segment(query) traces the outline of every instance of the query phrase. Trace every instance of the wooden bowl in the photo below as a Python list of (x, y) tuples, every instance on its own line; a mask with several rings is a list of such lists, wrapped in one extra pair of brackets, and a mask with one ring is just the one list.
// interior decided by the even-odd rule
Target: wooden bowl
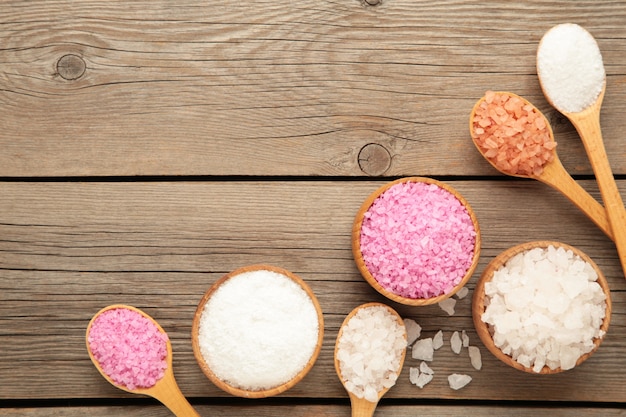
[[(560, 247), (571, 251), (593, 267), (598, 276), (597, 282), (601, 287), (606, 296), (606, 315), (600, 328), (606, 333), (609, 326), (612, 308), (609, 287), (605, 277), (595, 262), (580, 250), (564, 243), (551, 241), (535, 241), (521, 244), (510, 248), (502, 252), (489, 263), (483, 272), (476, 285), (473, 296), (472, 309), (473, 322), (479, 337), (488, 350), (497, 358), (506, 364), (516, 369), (533, 374), (537, 374), (532, 368), (526, 367), (513, 359), (510, 355), (506, 354), (495, 345), (489, 327), (481, 318), (486, 309), (485, 302), (485, 284), (493, 278), (494, 272), (501, 268), (506, 262), (519, 253), (525, 252), (535, 248)], [(593, 350), (581, 356), (576, 363), (576, 367), (589, 358), (598, 348), (604, 338), (595, 338)], [(563, 372), (562, 368), (552, 369), (546, 365), (538, 374), (551, 374)]]
[[(465, 285), (473, 274), (477, 266), (480, 254), (481, 242), (481, 237), (479, 225), (474, 212), (465, 198), (453, 188), (445, 183), (434, 179), (423, 177), (406, 177), (391, 182), (384, 185), (371, 194), (364, 202), (357, 213), (353, 224), (352, 233), (352, 252), (357, 267), (364, 279), (377, 291), (389, 299), (404, 305), (419, 306), (429, 305), (438, 303), (445, 299), (449, 298)], [(367, 267), (361, 251), (361, 229), (365, 214), (378, 197), (390, 188), (397, 184), (406, 182), (420, 182), (436, 185), (453, 195), (466, 209), (472, 221), (476, 234), (472, 262), (461, 281), (450, 291), (444, 294), (429, 298), (408, 298), (397, 294), (383, 287), (370, 272)]]
[[(192, 346), (195, 357), (202, 371), (212, 383), (224, 391), (236, 396), (246, 398), (261, 398), (273, 396), (280, 394), (291, 388), (304, 378), (312, 368), (317, 359), (321, 350), (324, 333), (324, 324), (322, 311), (319, 302), (310, 287), (300, 278), (294, 274), (284, 269), (278, 267), (267, 265), (252, 265), (237, 269), (224, 276), (213, 284), (209, 290), (205, 293), (196, 310), (193, 321), (192, 330)], [(212, 370), (202, 354), (198, 338), (201, 317), (206, 304), (218, 288), (229, 279), (246, 272), (258, 271), (260, 270), (276, 272), (289, 278), (299, 285), (308, 295), (317, 313), (318, 329), (318, 336), (315, 349), (310, 358), (303, 369), (296, 374), (292, 379), (280, 385), (266, 389), (258, 390), (247, 390), (234, 386), (218, 377)]]

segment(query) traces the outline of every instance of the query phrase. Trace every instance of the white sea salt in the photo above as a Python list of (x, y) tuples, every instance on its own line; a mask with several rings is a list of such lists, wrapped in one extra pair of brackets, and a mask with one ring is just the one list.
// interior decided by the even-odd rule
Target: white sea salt
[(426, 362), (422, 361), (419, 368), (421, 373), (429, 374), (430, 375), (434, 375), (434, 371), (432, 370)]
[(421, 327), (415, 320), (408, 318), (403, 319), (403, 320), (407, 333), (407, 345), (411, 345), (418, 339), (421, 334)]
[(468, 347), (469, 347), (470, 340), (466, 330), (462, 330), (461, 334), (462, 346), (467, 348)]
[(233, 276), (220, 285), (205, 304), (199, 323), (198, 343), (206, 363), (217, 377), (235, 387), (247, 390), (260, 390), (273, 388), (289, 381), (306, 366), (316, 349), (320, 328), (317, 312), (311, 298), (301, 286), (289, 277), (274, 271), (256, 270)]
[(425, 361), (432, 361), (434, 357), (434, 353), (433, 340), (432, 338), (426, 338), (418, 340), (414, 344), (412, 350), (412, 358)]
[(438, 303), (439, 307), (449, 315), (454, 315), (455, 311), (456, 300), (453, 298), (447, 298)]
[(454, 390), (458, 390), (464, 387), (470, 383), (472, 379), (471, 376), (462, 374), (456, 374), (456, 373), (448, 376), (448, 380), (450, 388)]
[(452, 335), (450, 340), (451, 346), (452, 351), (457, 354), (459, 354), (461, 350), (462, 346), (462, 340), (458, 331), (454, 331)]
[(589, 32), (580, 26), (572, 23), (566, 23), (555, 26), (545, 33), (539, 45), (537, 56), (537, 69), (541, 85), (546, 95), (558, 110), (564, 112), (579, 112), (593, 104), (601, 92), (605, 81), (605, 71), (601, 53), (597, 42)]
[(430, 382), (431, 382), (434, 377), (433, 373), (427, 373), (420, 371), (421, 370), (412, 366), (409, 370), (409, 379), (411, 383), (415, 385), (421, 389)]
[(405, 326), (397, 321), (396, 317), (384, 306), (361, 307), (357, 312), (343, 327), (342, 332), (337, 341), (337, 357), (345, 388), (358, 397), (374, 403), (378, 400), (378, 392), (394, 385), (398, 377), (401, 357), (407, 345), (406, 332)]
[(433, 338), (433, 349), (436, 350), (440, 349), (443, 345), (444, 344), (443, 335), (443, 331), (441, 330), (439, 330), (435, 335)]
[(469, 291), (470, 290), (466, 287), (462, 287), (457, 291), (456, 296), (459, 300), (462, 299), (463, 299), (468, 295)]
[(482, 360), (480, 350), (478, 347), (474, 346), (468, 346), (468, 352), (470, 360), (471, 365), (477, 370), (480, 370), (482, 367)]
[(480, 319), (488, 324), (496, 346), (519, 363), (538, 372), (546, 365), (553, 370), (559, 368), (566, 370), (574, 367), (578, 358), (594, 349), (594, 340), (605, 336), (601, 328), (606, 312), (606, 296), (597, 280), (597, 275), (592, 266), (570, 250), (550, 246), (546, 248), (536, 248), (516, 255), (494, 273), (492, 280), (485, 285), (486, 309)]

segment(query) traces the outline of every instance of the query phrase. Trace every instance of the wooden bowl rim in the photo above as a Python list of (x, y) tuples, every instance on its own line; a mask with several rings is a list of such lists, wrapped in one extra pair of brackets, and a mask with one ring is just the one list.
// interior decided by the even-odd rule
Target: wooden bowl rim
[[(357, 313), (361, 309), (372, 307), (384, 307), (395, 317), (397, 321), (404, 329), (404, 338), (406, 342), (408, 338), (406, 327), (403, 319), (397, 311), (388, 305), (378, 302), (368, 302), (360, 305), (354, 308), (344, 319), (338, 331), (333, 352), (334, 365), (336, 373), (345, 389), (345, 381), (343, 378), (340, 367), (339, 361), (337, 357), (339, 341), (343, 334), (343, 330), (345, 326)], [(398, 376), (401, 373), (406, 356), (406, 348), (402, 350), (400, 361), (400, 365), (398, 371)], [(391, 387), (385, 388), (378, 393), (379, 400)], [(348, 392), (351, 397), (355, 395), (348, 391)]]
[[(452, 296), (466, 284), (472, 276), (478, 264), (481, 250), (481, 233), (478, 221), (474, 211), (468, 201), (455, 189), (451, 186), (441, 181), (427, 177), (404, 177), (383, 185), (369, 195), (362, 204), (355, 217), (352, 230), (352, 251), (354, 260), (359, 271), (365, 280), (377, 291), (389, 299), (401, 304), (413, 306), (424, 306), (438, 303)], [(360, 248), (360, 234), (364, 216), (376, 199), (387, 190), (396, 185), (404, 182), (420, 182), (436, 185), (453, 195), (466, 208), (474, 227), (476, 233), (474, 247), (474, 251), (472, 261), (463, 278), (452, 290), (447, 293), (438, 296), (425, 299), (416, 299), (403, 297), (388, 290), (378, 283), (368, 269), (363, 258)]]
[[(211, 286), (204, 294), (196, 309), (192, 325), (192, 349), (197, 362), (205, 376), (217, 387), (232, 395), (244, 398), (263, 398), (278, 395), (293, 387), (305, 377), (314, 365), (320, 353), (322, 347), (324, 334), (324, 324), (323, 313), (320, 304), (312, 290), (304, 280), (290, 271), (276, 266), (264, 264), (256, 264), (238, 268), (224, 275)], [(216, 290), (225, 282), (231, 278), (246, 272), (251, 272), (261, 270), (272, 271), (283, 275), (294, 281), (306, 292), (315, 308), (318, 320), (318, 338), (315, 349), (305, 367), (290, 380), (278, 386), (261, 390), (247, 390), (236, 387), (222, 380), (211, 370), (203, 356), (199, 345), (198, 336), (200, 321), (205, 305)]]
[(600, 329), (605, 332), (604, 337), (594, 338), (594, 348), (589, 352), (581, 356), (576, 363), (576, 367), (589, 358), (598, 348), (606, 335), (611, 319), (612, 305), (608, 283), (600, 268), (588, 255), (578, 248), (562, 242), (545, 240), (523, 243), (509, 248), (498, 255), (488, 264), (477, 282), (472, 299), (472, 317), (477, 334), (487, 349), (497, 358), (506, 364), (516, 369), (533, 374), (554, 374), (563, 372), (562, 368), (550, 369), (546, 364), (539, 373), (533, 371), (531, 367), (526, 367), (514, 360), (511, 356), (504, 353), (495, 345), (487, 324), (482, 321), (481, 316), (485, 310), (484, 299), (484, 289), (485, 283), (491, 280), (495, 271), (501, 267), (510, 259), (517, 254), (536, 248), (545, 248), (552, 246), (570, 250), (592, 266), (598, 275), (597, 281), (606, 296), (606, 314)]

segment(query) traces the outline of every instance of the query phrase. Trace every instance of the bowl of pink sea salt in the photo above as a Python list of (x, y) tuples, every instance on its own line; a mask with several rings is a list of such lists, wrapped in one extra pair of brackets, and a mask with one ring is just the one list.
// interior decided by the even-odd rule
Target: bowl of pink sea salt
[(561, 242), (537, 241), (520, 244), (504, 251), (488, 264), (477, 283), (473, 296), (472, 309), (473, 321), (478, 335), (483, 343), (494, 356), (511, 367), (531, 374), (553, 374), (571, 369), (583, 363), (598, 349), (609, 327), (611, 311), (611, 302), (608, 284), (599, 267), (581, 250)]
[(219, 388), (233, 395), (245, 398), (261, 398), (277, 395), (291, 388), (304, 378), (312, 368), (321, 350), (324, 326), (321, 308), (312, 290), (300, 277), (282, 268), (268, 265), (251, 265), (234, 270), (214, 283), (204, 295), (197, 308), (192, 327), (192, 345), (195, 357), (205, 376)]
[(452, 187), (440, 181), (424, 177), (407, 177), (389, 183), (379, 188), (366, 199), (356, 215), (352, 232), (352, 251), (357, 267), (364, 278), (374, 289), (388, 298), (401, 304), (418, 306), (437, 303), (451, 296), (464, 286), (471, 277), (477, 265), (480, 253), (480, 229), (475, 215), (466, 199)]

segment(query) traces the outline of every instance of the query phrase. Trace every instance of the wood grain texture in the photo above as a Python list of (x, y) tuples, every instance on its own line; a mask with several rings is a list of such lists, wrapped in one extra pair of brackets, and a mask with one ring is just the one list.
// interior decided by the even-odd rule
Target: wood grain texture
[[(482, 417), (492, 415), (513, 415), (519, 417), (568, 417), (572, 415), (572, 409), (551, 407), (517, 407), (491, 406), (426, 406), (422, 405), (408, 406), (380, 405), (375, 413), (376, 417), (412, 417), (416, 416), (431, 417)], [(218, 405), (212, 406), (200, 405), (195, 407), (201, 415), (217, 417), (273, 417), (280, 416), (303, 417), (345, 417), (350, 415), (350, 409), (348, 405), (256, 405)], [(120, 416), (135, 417), (169, 417), (173, 415), (163, 407), (155, 406), (99, 407), (93, 406), (89, 407), (8, 409), (0, 409), (0, 416), (45, 417), (116, 417)], [(603, 416), (607, 417), (624, 416), (626, 412), (618, 409), (601, 407), (597, 408), (575, 408), (576, 416), (581, 417)]]
[[(493, 175), (493, 171), (472, 147), (466, 121), (474, 102), (489, 88), (520, 93), (544, 111), (555, 127), (560, 156), (572, 174), (592, 173), (573, 126), (547, 104), (540, 91), (535, 68), (535, 54), (539, 39), (553, 25), (569, 20), (583, 25), (598, 39), (607, 71), (608, 87), (601, 120), (614, 172), (626, 174), (626, 153), (618, 141), (623, 129), (626, 89), (626, 5), (620, 1), (537, 1), (505, 2), (385, 0), (375, 8), (356, 0), (307, 3), (262, 0), (253, 2), (141, 1), (21, 1), (0, 2), (0, 109), (2, 113), (0, 136), (0, 177), (152, 175), (317, 175), (349, 176), (372, 175)], [(385, 149), (374, 158), (365, 148), (370, 143)]]
[[(442, 328), (447, 340), (454, 330), (467, 330), (473, 343), (482, 348), (484, 367), (480, 372), (472, 369), (466, 354), (457, 355), (442, 347), (432, 365), (437, 378), (422, 391), (408, 382), (408, 368), (420, 364), (408, 357), (398, 384), (385, 397), (412, 398), (626, 402), (626, 390), (621, 382), (624, 363), (621, 334), (626, 325), (626, 286), (612, 242), (561, 196), (542, 184), (529, 181), (455, 181), (451, 184), (472, 204), (481, 225), (483, 246), (478, 275), (492, 257), (516, 243), (544, 239), (564, 241), (586, 252), (602, 268), (612, 290), (613, 312), (610, 330), (600, 349), (578, 369), (538, 379), (497, 362), (480, 343), (471, 323), (471, 295), (457, 303), (456, 314), (450, 317), (436, 305), (417, 308), (390, 303), (372, 289), (359, 275), (351, 255), (350, 239), (353, 217), (366, 196), (381, 185), (380, 181), (360, 182), (293, 181), (279, 182), (209, 182), (59, 183), (43, 182), (0, 182), (0, 336), (4, 341), (0, 358), (0, 399), (57, 398), (118, 398), (131, 396), (104, 382), (90, 362), (84, 347), (84, 333), (91, 316), (107, 304), (122, 303), (136, 306), (155, 318), (171, 336), (174, 353), (174, 370), (182, 392), (189, 397), (229, 397), (205, 379), (192, 355), (190, 331), (195, 308), (206, 289), (222, 275), (238, 267), (261, 262), (281, 266), (299, 275), (312, 287), (323, 309), (326, 328), (323, 348), (315, 367), (298, 385), (280, 396), (290, 398), (343, 398), (347, 397), (334, 372), (332, 353), (337, 330), (347, 314), (356, 306), (373, 300), (389, 303), (403, 316), (418, 320), (426, 337)], [(475, 380), (459, 392), (450, 390), (446, 378), (452, 372), (468, 372)], [(468, 288), (473, 290), (477, 275), (470, 280)], [(545, 221), (550, 215), (559, 221)]]

